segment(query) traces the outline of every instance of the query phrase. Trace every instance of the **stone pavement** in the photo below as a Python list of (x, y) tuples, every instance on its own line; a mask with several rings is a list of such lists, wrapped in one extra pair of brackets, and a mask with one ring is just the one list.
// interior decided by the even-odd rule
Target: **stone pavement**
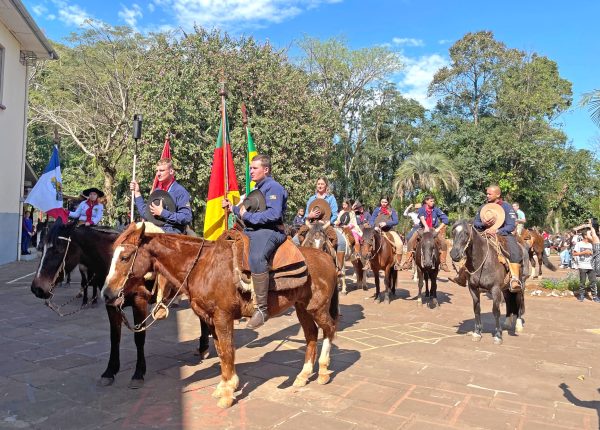
[[(256, 333), (236, 325), (237, 371), (241, 381), (235, 405), (227, 410), (218, 409), (211, 393), (219, 379), (219, 364), (211, 345), (211, 357), (200, 364), (193, 353), (199, 329), (197, 319), (185, 305), (149, 330), (146, 344), (147, 370), (145, 387), (136, 391), (127, 388), (136, 357), (132, 334), (124, 328), (121, 344), (121, 370), (113, 386), (101, 387), (96, 384), (108, 361), (109, 343), (108, 321), (103, 305), (61, 319), (30, 293), (29, 284), (38, 262), (21, 262), (0, 266), (0, 428), (71, 429), (196, 429), (318, 428), (323, 429), (598, 429), (600, 409), (599, 378), (600, 305), (568, 298), (527, 297), (525, 331), (519, 336), (504, 334), (504, 345), (493, 345), (491, 302), (484, 298), (482, 305), (485, 335), (477, 344), (468, 333), (473, 327), (472, 302), (466, 290), (448, 282), (439, 282), (440, 309), (431, 310), (408, 297), (416, 295), (416, 284), (408, 280), (408, 273), (402, 273), (396, 299), (390, 305), (373, 303), (371, 291), (353, 290), (341, 299), (342, 322), (332, 353), (333, 379), (327, 386), (316, 384), (316, 375), (306, 387), (298, 389), (291, 385), (302, 364), (304, 340), (293, 311), (269, 322)], [(57, 289), (57, 302), (65, 301), (77, 292), (75, 284)]]

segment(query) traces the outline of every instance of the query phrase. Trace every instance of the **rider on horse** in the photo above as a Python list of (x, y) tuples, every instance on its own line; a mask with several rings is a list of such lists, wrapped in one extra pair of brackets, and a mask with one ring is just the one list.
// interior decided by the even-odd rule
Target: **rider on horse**
[[(334, 195), (330, 193), (327, 179), (324, 177), (319, 177), (317, 181), (315, 194), (309, 198), (307, 203), (305, 220), (310, 224), (316, 222), (333, 224), (336, 220), (338, 215), (338, 206)], [(345, 253), (346, 249), (346, 241), (344, 235), (329, 224), (324, 231), (331, 243), (338, 253)], [(315, 207), (311, 210), (311, 204), (317, 199), (325, 199), (331, 210), (331, 215), (329, 220), (323, 219), (324, 214), (321, 208)], [(310, 227), (306, 224), (301, 226), (293, 240), (298, 245), (302, 244), (304, 238)]]
[(355, 250), (357, 254), (360, 250), (360, 243), (362, 236), (362, 231), (358, 225), (357, 218), (355, 212), (351, 209), (351, 205), (348, 200), (344, 200), (342, 206), (342, 210), (338, 214), (337, 220), (335, 222), (335, 226), (341, 228), (347, 227), (350, 231), (354, 240)]
[[(449, 272), (446, 262), (447, 254), (447, 243), (445, 239), (445, 235), (446, 227), (449, 221), (447, 216), (439, 207), (435, 206), (435, 199), (431, 194), (424, 197), (422, 205), (419, 209), (417, 214), (420, 221), (420, 228), (427, 232), (434, 228), (437, 233), (435, 239), (440, 250), (440, 268), (444, 271)], [(402, 267), (404, 269), (410, 269), (412, 266), (412, 262), (417, 243), (418, 235), (412, 234), (407, 244), (408, 255), (406, 260)]]
[(246, 328), (255, 329), (263, 325), (269, 318), (268, 312), (269, 270), (269, 260), (276, 250), (286, 239), (283, 227), (283, 221), (287, 203), (288, 194), (284, 187), (271, 177), (271, 161), (269, 156), (260, 154), (253, 157), (250, 166), (251, 179), (256, 183), (255, 189), (259, 190), (264, 196), (266, 203), (266, 210), (252, 213), (246, 210), (245, 206), (235, 206), (227, 199), (223, 199), (223, 207), (227, 207), (239, 218), (245, 223), (244, 231), (250, 240), (249, 263), (255, 296), (255, 312), (248, 322)]
[(402, 241), (398, 233), (392, 230), (398, 223), (398, 216), (396, 211), (389, 206), (389, 199), (386, 197), (382, 197), (380, 201), (380, 206), (375, 209), (369, 221), (369, 225), (374, 228), (379, 229), (383, 232), (386, 232), (390, 234), (392, 238), (392, 245), (394, 249), (394, 267), (396, 270), (400, 270), (403, 247)]
[(498, 185), (491, 185), (486, 190), (486, 195), (488, 204), (498, 204), (504, 211), (504, 219), (501, 225), (496, 226), (493, 218), (488, 219), (487, 222), (482, 221), (481, 211), (487, 205), (484, 205), (479, 209), (474, 221), (474, 228), (480, 231), (483, 231), (486, 236), (493, 237), (497, 235), (504, 237), (508, 248), (509, 270), (511, 275), (510, 286), (510, 291), (515, 292), (522, 289), (521, 276), (522, 262), (524, 257), (521, 246), (518, 244), (517, 239), (512, 233), (515, 229), (517, 216), (512, 206), (501, 198), (501, 191)]
[[(158, 161), (156, 168), (156, 174), (159, 182), (155, 191), (151, 195), (147, 206), (141, 194), (139, 184), (135, 181), (131, 181), (130, 186), (130, 190), (134, 191), (135, 199), (135, 203), (138, 211), (144, 220), (152, 222), (152, 224), (146, 223), (146, 227), (151, 227), (146, 231), (153, 232), (163, 232), (170, 233), (185, 234), (186, 228), (192, 221), (192, 214), (190, 204), (190, 196), (187, 190), (175, 180), (175, 173), (171, 159), (165, 158)], [(165, 200), (166, 200), (169, 207), (165, 207)], [(158, 195), (156, 199), (151, 198), (154, 195)], [(167, 192), (170, 199), (163, 193)], [(154, 228), (149, 226), (157, 226)]]
[(69, 213), (69, 218), (73, 218), (79, 221), (79, 224), (85, 224), (86, 226), (97, 225), (99, 224), (103, 216), (104, 205), (97, 200), (105, 195), (103, 192), (97, 188), (93, 187), (85, 190), (81, 194), (87, 199), (80, 203), (76, 210)]

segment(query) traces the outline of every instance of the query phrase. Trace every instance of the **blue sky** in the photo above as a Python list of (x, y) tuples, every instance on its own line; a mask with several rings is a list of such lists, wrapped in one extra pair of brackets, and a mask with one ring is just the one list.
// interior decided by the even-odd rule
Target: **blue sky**
[(153, 0), (149, 1), (121, 0), (24, 0), (25, 5), (50, 39), (60, 40), (79, 27), (86, 18), (93, 18), (115, 25), (129, 25), (143, 32), (179, 28), (190, 29), (195, 23), (208, 27), (218, 27), (233, 33), (251, 35), (260, 40), (268, 40), (276, 46), (286, 47), (305, 35), (323, 38), (342, 36), (355, 48), (386, 44), (401, 53), (405, 64), (405, 70), (394, 78), (405, 95), (415, 98), (429, 108), (435, 101), (426, 98), (427, 86), (436, 70), (448, 62), (448, 47), (466, 33), (481, 30), (492, 30), (496, 38), (510, 47), (544, 55), (557, 62), (561, 76), (573, 83), (574, 107), (558, 119), (575, 147), (592, 149), (596, 146), (600, 131), (592, 122), (586, 109), (577, 106), (582, 94), (600, 87), (600, 46), (597, 42), (597, 18), (600, 14), (600, 2), (592, 0), (557, 1), (519, 0), (476, 1), (470, 0), (203, 0)]

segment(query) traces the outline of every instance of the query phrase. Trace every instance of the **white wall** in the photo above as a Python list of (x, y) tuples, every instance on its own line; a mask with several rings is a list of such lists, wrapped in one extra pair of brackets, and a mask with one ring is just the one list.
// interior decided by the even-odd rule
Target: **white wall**
[(24, 155), (24, 111), (26, 100), (26, 67), (19, 62), (20, 52), (20, 45), (8, 30), (2, 22), (0, 22), (0, 43), (4, 48), (3, 77), (3, 87), (0, 102), (7, 108), (0, 111), (0, 185), (0, 239), (0, 264), (17, 259), (18, 243), (20, 199), (22, 192), (22, 186)]

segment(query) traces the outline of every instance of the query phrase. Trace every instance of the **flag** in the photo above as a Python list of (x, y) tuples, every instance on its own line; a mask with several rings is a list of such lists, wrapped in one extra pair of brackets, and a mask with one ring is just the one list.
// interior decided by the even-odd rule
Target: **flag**
[(52, 154), (48, 164), (36, 184), (30, 192), (25, 202), (55, 218), (61, 218), (65, 223), (68, 218), (68, 214), (63, 208), (62, 179), (60, 167), (59, 155), (57, 146), (54, 146)]
[(247, 144), (248, 146), (247, 153), (245, 190), (247, 196), (255, 186), (255, 182), (251, 181), (250, 170), (250, 163), (253, 157), (257, 155), (257, 151), (255, 146), (250, 132), (250, 129), (247, 125), (246, 129), (247, 135)]
[[(165, 139), (164, 145), (160, 159), (171, 159), (170, 140), (170, 134), (168, 133)], [(158, 175), (156, 175), (154, 179), (153, 184), (151, 190), (151, 192), (153, 192), (159, 184)]]
[(237, 204), (240, 199), (240, 195), (231, 151), (227, 115), (225, 108), (224, 111), (214, 152), (208, 193), (206, 211), (204, 225), (204, 238), (210, 240), (215, 240), (221, 235), (224, 230), (225, 224), (225, 211), (222, 207), (221, 203), (225, 195), (225, 168), (224, 161), (227, 161), (228, 192), (227, 197), (233, 204)]

